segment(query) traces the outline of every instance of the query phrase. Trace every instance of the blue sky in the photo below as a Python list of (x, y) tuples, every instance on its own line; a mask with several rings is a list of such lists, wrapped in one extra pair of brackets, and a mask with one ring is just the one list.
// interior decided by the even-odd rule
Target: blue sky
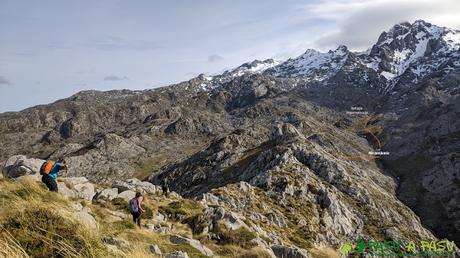
[(48, 103), (71, 95), (81, 90), (94, 89), (102, 90), (117, 89), (142, 89), (153, 88), (189, 79), (201, 73), (214, 74), (255, 59), (275, 58), (281, 60), (299, 55), (310, 47), (325, 51), (343, 44), (354, 50), (363, 50), (371, 46), (382, 31), (399, 22), (423, 19), (439, 25), (460, 28), (460, 5), (458, 0), (319, 0), (309, 1), (287, 0), (280, 1), (266, 0), (157, 0), (146, 1), (95, 0), (0, 0), (0, 112), (18, 110), (34, 105)]

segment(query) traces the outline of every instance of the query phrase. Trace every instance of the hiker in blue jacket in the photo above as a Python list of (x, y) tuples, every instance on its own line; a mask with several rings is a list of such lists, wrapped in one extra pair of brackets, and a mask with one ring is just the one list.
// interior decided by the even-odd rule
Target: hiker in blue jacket
[(56, 180), (62, 170), (67, 169), (66, 163), (64, 159), (60, 158), (62, 159), (60, 159), (56, 161), (48, 161), (44, 162), (40, 169), (40, 173), (42, 176), (42, 182), (47, 186), (49, 190), (54, 192), (58, 192), (58, 186)]

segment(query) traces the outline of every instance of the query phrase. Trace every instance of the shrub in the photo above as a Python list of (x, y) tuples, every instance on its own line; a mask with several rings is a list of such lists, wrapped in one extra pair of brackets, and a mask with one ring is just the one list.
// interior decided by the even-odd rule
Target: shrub
[(235, 230), (228, 229), (226, 225), (222, 223), (219, 223), (217, 227), (217, 233), (220, 239), (218, 243), (221, 244), (230, 244), (237, 245), (243, 248), (247, 249), (256, 246), (254, 245), (257, 245), (250, 241), (254, 239), (258, 236), (256, 234), (245, 227), (241, 227)]
[(21, 188), (19, 189), (18, 189), (12, 192), (16, 195), (23, 199), (27, 199), (31, 194), (32, 193), (25, 188)]
[(15, 239), (10, 236), (7, 232), (4, 232), (0, 234), (0, 257), (17, 258), (29, 258), (29, 256), (25, 250), (17, 243)]
[(124, 220), (112, 222), (114, 223), (112, 224), (114, 229), (117, 230), (135, 229), (136, 227), (132, 221), (133, 220), (128, 219), (124, 219)]
[(153, 211), (149, 206), (145, 206), (143, 205), (144, 207), (142, 208), (146, 211), (142, 214), (142, 218), (145, 219), (153, 219)]
[(243, 252), (237, 257), (239, 258), (268, 258), (272, 257), (271, 255), (262, 249), (257, 247)]
[(192, 232), (194, 235), (198, 235), (203, 233), (204, 231), (212, 222), (207, 216), (203, 216), (203, 214), (197, 214), (197, 215), (190, 217), (189, 217), (182, 222), (187, 223), (192, 230)]
[(117, 197), (115, 198), (111, 201), (114, 206), (118, 209), (122, 209), (127, 210), (128, 208), (128, 204), (129, 206), (128, 202), (126, 202), (123, 198)]
[(5, 219), (2, 225), (3, 230), (10, 233), (12, 238), (14, 238), (21, 247), (32, 257), (66, 257), (91, 256), (94, 248), (103, 250), (102, 243), (93, 239), (77, 230), (81, 227), (72, 221), (59, 215), (56, 211), (50, 209), (40, 208), (26, 210), (21, 214), (13, 214)]
[(183, 207), (183, 203), (179, 201), (174, 201), (176, 202), (172, 202), (165, 206), (160, 206), (159, 209), (162, 212), (166, 214), (171, 215), (172, 219), (173, 218), (179, 217), (176, 215), (186, 215), (187, 213), (185, 209)]

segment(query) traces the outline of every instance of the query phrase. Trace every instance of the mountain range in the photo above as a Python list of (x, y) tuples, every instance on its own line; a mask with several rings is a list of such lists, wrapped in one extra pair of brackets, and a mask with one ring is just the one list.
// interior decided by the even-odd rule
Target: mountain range
[[(246, 63), (236, 68), (214, 76), (200, 75), (187, 81), (161, 88), (144, 90), (84, 91), (51, 104), (32, 107), (21, 111), (0, 114), (0, 162), (5, 165), (11, 156), (20, 154), (45, 159), (67, 157), (70, 176), (84, 176), (96, 183), (107, 183), (117, 179), (136, 177), (159, 185), (168, 177), (171, 189), (185, 197), (221, 205), (250, 219), (263, 234), (271, 239), (307, 249), (313, 246), (337, 246), (360, 237), (379, 239), (411, 240), (435, 238), (446, 238), (460, 243), (460, 37), (460, 31), (438, 26), (419, 20), (412, 23), (401, 23), (382, 33), (375, 44), (365, 52), (350, 51), (345, 45), (324, 53), (310, 49), (298, 57), (281, 62), (270, 59)], [(18, 173), (4, 168), (4, 176), (17, 177)]]

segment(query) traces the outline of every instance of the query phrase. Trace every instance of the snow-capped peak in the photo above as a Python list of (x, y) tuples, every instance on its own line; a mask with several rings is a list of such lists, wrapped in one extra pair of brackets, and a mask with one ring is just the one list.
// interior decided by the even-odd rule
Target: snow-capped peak
[(245, 74), (257, 73), (261, 73), (270, 68), (275, 66), (279, 64), (279, 62), (272, 59), (267, 59), (263, 61), (257, 60), (256, 60), (244, 64), (234, 69), (225, 71), (222, 75), (222, 76), (231, 77), (236, 77), (241, 76)]
[(267, 70), (265, 74), (281, 77), (302, 77), (321, 81), (334, 75), (343, 64), (348, 56), (349, 52), (345, 46), (339, 46), (336, 50), (323, 53), (309, 48), (304, 54), (294, 59), (290, 59), (279, 65)]
[(223, 83), (227, 82), (235, 78), (248, 74), (259, 74), (279, 64), (280, 62), (273, 59), (267, 59), (263, 61), (255, 60), (244, 64), (234, 69), (224, 71), (224, 73), (213, 76), (209, 76), (201, 75), (197, 78), (202, 81), (200, 86), (202, 90), (209, 90), (217, 87)]
[(422, 20), (418, 20), (412, 23), (406, 22), (397, 24), (387, 31), (383, 32), (378, 39), (377, 43), (368, 50), (363, 52), (350, 52), (346, 46), (340, 46), (336, 49), (326, 52), (322, 52), (312, 49), (308, 49), (301, 55), (295, 58), (291, 58), (281, 63), (270, 59), (262, 61), (256, 60), (242, 65), (236, 68), (212, 77), (207, 77), (202, 82), (202, 89), (208, 89), (214, 88), (237, 77), (248, 74), (261, 74), (285, 78), (298, 78), (304, 81), (324, 81), (334, 77), (341, 71), (349, 74), (356, 70), (357, 77), (366, 79), (377, 77), (384, 80), (382, 84), (386, 84), (386, 90), (391, 90), (402, 77), (408, 80), (417, 81), (439, 69), (448, 70), (454, 67), (460, 67), (460, 31), (433, 25)]
[[(460, 44), (460, 38), (458, 32), (442, 27), (430, 24), (422, 20), (418, 20), (411, 24), (407, 22), (398, 24), (394, 26), (388, 31), (381, 34), (377, 42), (373, 47), (369, 55), (371, 61), (367, 63), (368, 67), (372, 67), (388, 80), (392, 80), (406, 72), (412, 66), (421, 59), (426, 58), (431, 55), (436, 55), (440, 53), (446, 53), (459, 48)], [(417, 75), (422, 75), (427, 68), (420, 67), (415, 68)]]

